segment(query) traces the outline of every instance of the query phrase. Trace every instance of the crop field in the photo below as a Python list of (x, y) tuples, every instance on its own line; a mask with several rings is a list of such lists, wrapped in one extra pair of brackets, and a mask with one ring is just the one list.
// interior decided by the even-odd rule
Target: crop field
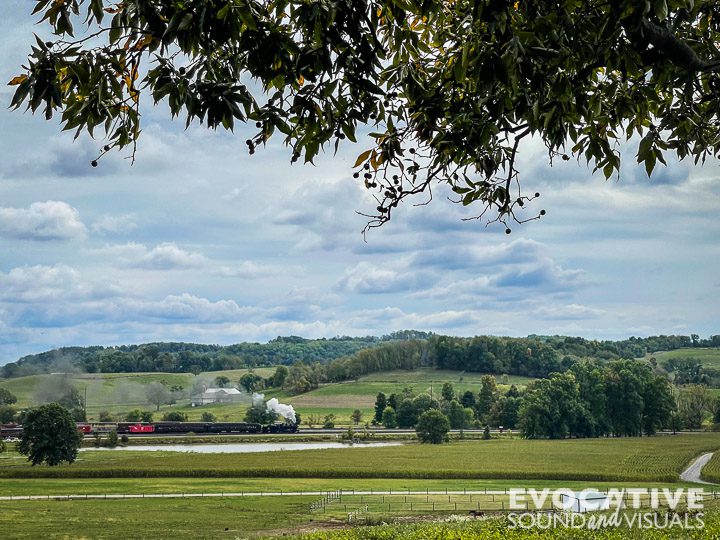
[(523, 540), (530, 538), (537, 540), (613, 540), (640, 539), (653, 540), (717, 538), (720, 534), (720, 512), (716, 504), (708, 505), (708, 511), (704, 519), (705, 527), (701, 529), (685, 530), (678, 528), (664, 530), (658, 529), (630, 529), (623, 527), (594, 530), (566, 528), (561, 527), (541, 529), (537, 527), (530, 531), (519, 528), (512, 528), (510, 520), (501, 517), (484, 520), (470, 520), (465, 516), (456, 516), (429, 523), (395, 523), (391, 514), (375, 522), (383, 522), (383, 526), (346, 528), (341, 530), (325, 530), (294, 536), (293, 540), (466, 540)]
[(720, 434), (697, 434), (645, 438), (597, 439), (546, 441), (515, 439), (499, 439), (487, 441), (465, 441), (439, 446), (412, 444), (393, 447), (369, 448), (358, 445), (352, 448), (257, 454), (195, 454), (180, 452), (141, 452), (129, 450), (83, 451), (74, 465), (53, 467), (30, 467), (23, 458), (14, 452), (0, 454), (0, 478), (110, 478), (157, 477), (250, 478), (256, 477), (303, 478), (354, 478), (479, 479), (630, 481), (674, 482), (683, 468), (695, 457), (704, 452), (720, 449)]
[[(393, 496), (398, 502), (390, 503), (390, 510), (372, 517), (363, 514), (344, 510), (344, 503), (338, 500), (333, 510), (328, 512), (310, 510), (317, 496), (267, 498), (257, 497), (214, 499), (159, 499), (3, 501), (3, 510), (0, 514), (0, 526), (6, 538), (20, 539), (53, 538), (151, 538), (155, 539), (216, 538), (245, 538), (269, 535), (307, 540), (385, 540), (389, 539), (432, 540), (513, 540), (531, 537), (536, 540), (577, 539), (619, 540), (629, 538), (663, 539), (676, 538), (716, 538), (720, 530), (716, 501), (707, 503), (706, 528), (696, 532), (676, 530), (674, 534), (650, 530), (609, 529), (598, 532), (558, 528), (548, 530), (536, 529), (529, 533), (520, 529), (512, 529), (507, 518), (490, 512), (489, 519), (470, 520), (466, 508), (477, 507), (478, 500), (465, 495), (449, 501), (444, 496), (435, 496), (413, 502), (399, 502), (402, 496)], [(381, 527), (353, 526), (354, 521), (376, 523), (390, 523)], [(415, 523), (411, 521), (429, 519), (433, 522)], [(482, 500), (482, 506), (491, 502)]]
[(706, 481), (720, 484), (720, 453), (716, 453), (710, 460), (703, 468), (701, 474), (701, 478)]
[(704, 366), (720, 369), (720, 349), (716, 348), (687, 348), (685, 349), (679, 349), (671, 351), (665, 351), (653, 353), (649, 356), (655, 357), (660, 364), (673, 358), (692, 358), (697, 360)]

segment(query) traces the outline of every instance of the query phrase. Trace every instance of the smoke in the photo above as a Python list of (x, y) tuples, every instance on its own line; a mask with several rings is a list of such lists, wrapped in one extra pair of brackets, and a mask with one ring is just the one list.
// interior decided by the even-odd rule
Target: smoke
[(266, 406), (268, 410), (278, 414), (284, 418), (294, 423), (296, 422), (296, 417), (294, 409), (292, 405), (288, 405), (280, 403), (277, 398), (272, 398), (267, 402)]
[(257, 408), (261, 408), (264, 404), (264, 394), (252, 393), (251, 398), (251, 406)]

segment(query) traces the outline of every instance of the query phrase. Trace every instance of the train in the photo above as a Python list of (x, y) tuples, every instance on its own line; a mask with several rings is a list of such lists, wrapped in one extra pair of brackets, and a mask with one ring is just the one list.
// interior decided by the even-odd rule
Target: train
[[(298, 432), (298, 423), (278, 422), (266, 424), (243, 422), (177, 422), (161, 421), (159, 422), (136, 422), (98, 423), (80, 422), (76, 423), (78, 431), (86, 435), (104, 434), (114, 430), (119, 434), (180, 434), (184, 433), (231, 434), (257, 434), (294, 433)], [(12, 424), (0, 425), (0, 438), (5, 439), (19, 438), (22, 433), (22, 425)]]

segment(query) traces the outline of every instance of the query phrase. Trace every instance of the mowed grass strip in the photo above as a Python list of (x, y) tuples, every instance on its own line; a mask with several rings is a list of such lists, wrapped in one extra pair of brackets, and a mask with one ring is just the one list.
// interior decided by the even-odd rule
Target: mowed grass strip
[[(501, 491), (526, 488), (567, 488), (581, 491), (589, 486), (588, 481), (548, 480), (514, 480), (492, 479), (479, 480), (413, 479), (394, 478), (372, 479), (278, 478), (175, 478), (95, 478), (90, 481), (84, 478), (0, 479), (0, 493), (4, 496), (33, 496), (102, 495), (183, 494), (200, 494), (261, 493), (266, 494), (296, 492), (325, 492), (342, 490), (347, 493), (366, 491), (400, 493), (410, 491)], [(670, 483), (654, 482), (595, 482), (590, 486), (600, 490), (644, 487), (649, 488), (669, 487)], [(672, 486), (674, 488), (692, 485), (679, 483)]]
[(198, 454), (173, 452), (97, 451), (83, 452), (76, 463), (57, 467), (31, 466), (13, 452), (0, 455), (0, 477), (11, 478), (59, 477), (63, 478), (185, 477), (250, 478), (257, 477), (302, 478), (332, 478), (523, 479), (676, 482), (679, 474), (698, 454), (720, 449), (720, 433), (639, 438), (545, 441), (514, 439), (460, 442), (439, 446), (412, 444), (396, 447), (370, 448), (358, 446), (345, 449), (291, 451), (254, 454)]
[(272, 499), (256, 497), (249, 498), (199, 499), (164, 499), (40, 501), (3, 501), (0, 516), (0, 528), (3, 538), (21, 539), (82, 538), (104, 538), (123, 539), (150, 538), (154, 539), (243, 538), (263, 533), (289, 531), (296, 532), (314, 518), (308, 511), (308, 505), (318, 497), (276, 498)]

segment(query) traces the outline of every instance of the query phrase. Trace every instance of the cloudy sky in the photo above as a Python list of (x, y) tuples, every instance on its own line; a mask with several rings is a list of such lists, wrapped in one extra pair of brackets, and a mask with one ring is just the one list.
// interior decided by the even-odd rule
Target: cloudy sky
[(4, 83), (20, 72), (34, 31), (41, 32), (28, 15), (31, 1), (4, 1), (0, 21), (0, 275), (0, 365), (31, 353), (68, 345), (104, 345), (176, 340), (226, 344), (292, 334), (308, 337), (383, 334), (403, 328), (458, 335), (496, 334), (521, 336), (533, 333), (578, 335), (590, 338), (623, 338), (635, 335), (696, 332), (704, 336), (720, 332), (720, 219), (720, 170), (716, 161), (699, 168), (682, 162), (658, 170), (651, 181), (633, 164), (634, 146), (629, 145), (620, 181), (606, 181), (573, 161), (549, 167), (540, 147), (532, 143), (523, 148), (520, 170), (527, 190), (543, 194), (533, 210), (547, 209), (545, 220), (515, 227), (508, 237), (501, 227), (460, 220), (470, 215), (437, 190), (431, 206), (400, 208), (392, 222), (363, 239), (364, 218), (355, 212), (372, 210), (376, 205), (352, 177), (352, 163), (365, 146), (348, 144), (334, 157), (328, 153), (313, 166), (290, 165), (288, 151), (277, 141), (249, 157), (244, 142), (248, 134), (242, 128), (231, 134), (173, 123), (164, 109), (147, 109), (136, 163), (131, 166), (124, 152), (105, 157), (97, 169), (89, 167), (103, 142), (61, 134), (56, 122), (7, 109), (13, 90)]

